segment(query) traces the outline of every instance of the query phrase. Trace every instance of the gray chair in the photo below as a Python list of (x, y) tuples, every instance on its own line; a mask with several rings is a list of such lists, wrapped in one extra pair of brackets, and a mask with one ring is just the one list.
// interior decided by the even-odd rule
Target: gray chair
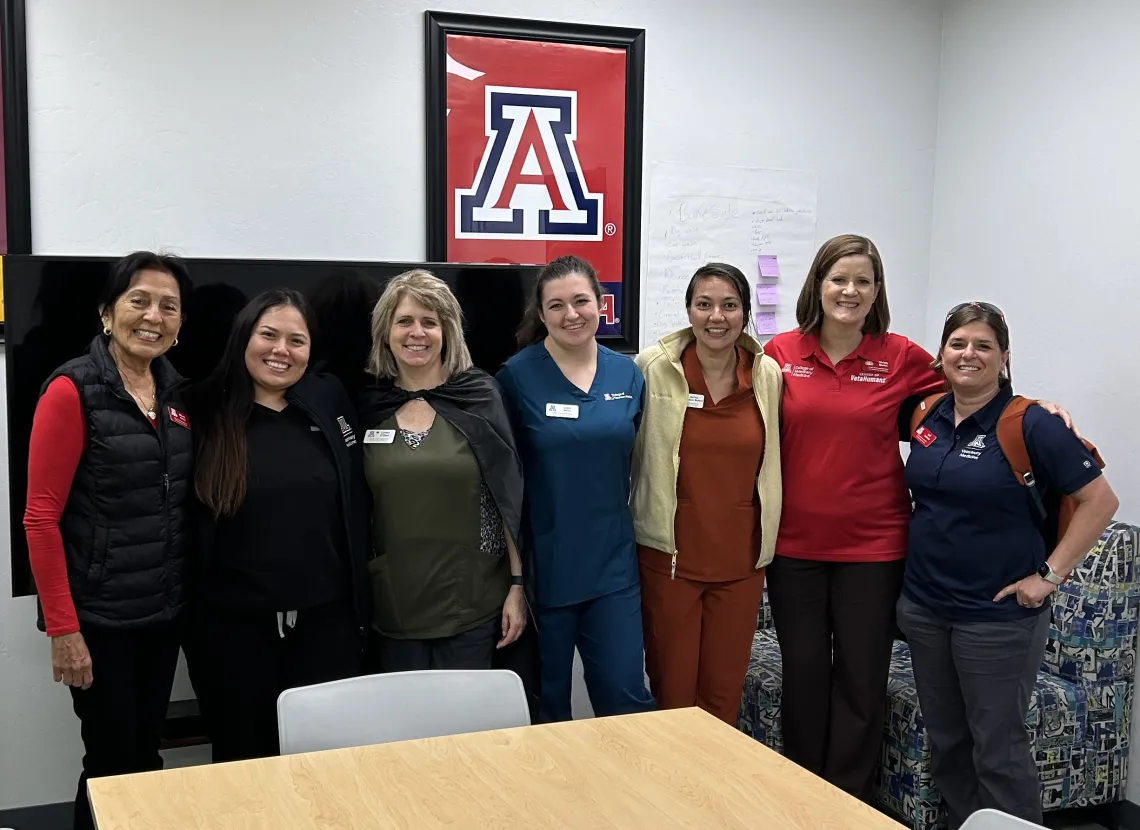
[(973, 813), (963, 824), (960, 830), (1045, 830), (1044, 826), (1024, 820), (994, 809), (983, 809)]
[(522, 680), (514, 672), (502, 670), (436, 671), (432, 670), (368, 675), (286, 690), (279, 697), (277, 705), (281, 755), (291, 754), (530, 725), (530, 715)]

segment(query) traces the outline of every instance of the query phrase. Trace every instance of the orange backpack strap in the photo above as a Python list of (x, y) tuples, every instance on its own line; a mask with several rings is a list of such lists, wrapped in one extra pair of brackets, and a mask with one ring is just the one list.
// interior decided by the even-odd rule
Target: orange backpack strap
[(928, 418), (934, 407), (948, 393), (942, 392), (933, 394), (925, 398), (917, 404), (911, 416), (910, 429), (910, 434), (913, 435), (921, 424)]
[(1027, 488), (1032, 501), (1040, 520), (1047, 521), (1047, 512), (1041, 490), (1037, 487), (1024, 437), (1024, 418), (1027, 408), (1039, 403), (1035, 400), (1014, 395), (1006, 405), (998, 419), (997, 428), (997, 437), (998, 443), (1018, 482)]
[(1024, 415), (1029, 406), (1036, 404), (1037, 401), (1014, 395), (1005, 406), (997, 422), (997, 440), (1019, 484), (1032, 487), (1035, 481), (1024, 437)]

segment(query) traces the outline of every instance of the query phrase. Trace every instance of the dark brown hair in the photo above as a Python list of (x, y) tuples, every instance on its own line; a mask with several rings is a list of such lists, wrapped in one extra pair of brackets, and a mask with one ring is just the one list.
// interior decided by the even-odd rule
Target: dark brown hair
[[(981, 322), (989, 326), (994, 332), (999, 349), (1003, 354), (1008, 353), (1010, 342), (1008, 326), (1000, 309), (989, 303), (975, 301), (957, 305), (947, 314), (938, 351), (930, 368), (942, 374), (944, 369), (941, 354), (952, 334), (958, 329), (976, 322)], [(1007, 357), (1004, 367), (999, 375), (999, 387), (1011, 384), (1011, 372), (1010, 361)]]
[(751, 321), (751, 290), (746, 277), (738, 268), (726, 263), (710, 262), (696, 271), (689, 282), (685, 295), (685, 303), (686, 309), (691, 308), (693, 297), (697, 283), (703, 279), (714, 278), (721, 279), (732, 285), (738, 295), (744, 315), (744, 330), (748, 331)]
[(590, 283), (597, 301), (601, 302), (602, 290), (595, 270), (591, 264), (582, 258), (572, 255), (564, 255), (553, 260), (544, 267), (537, 277), (532, 294), (516, 336), (519, 350), (546, 338), (548, 332), (541, 318), (543, 292), (546, 284), (554, 280), (577, 274), (587, 278)]
[(890, 319), (882, 262), (878, 249), (869, 238), (853, 234), (844, 234), (830, 239), (821, 246), (816, 255), (803, 285), (797, 302), (796, 311), (799, 331), (804, 334), (818, 331), (823, 321), (821, 290), (822, 283), (835, 263), (846, 256), (865, 255), (871, 260), (877, 295), (863, 324), (862, 333), (878, 336), (887, 332)]
[(232, 325), (223, 358), (197, 393), (201, 401), (202, 422), (195, 466), (195, 492), (199, 500), (217, 517), (235, 515), (245, 501), (248, 477), (246, 427), (254, 402), (254, 387), (245, 360), (245, 353), (254, 328), (265, 313), (274, 308), (292, 307), (298, 310), (309, 329), (311, 342), (316, 338), (316, 325), (309, 304), (302, 294), (292, 289), (280, 288), (265, 291), (254, 297), (237, 315)]

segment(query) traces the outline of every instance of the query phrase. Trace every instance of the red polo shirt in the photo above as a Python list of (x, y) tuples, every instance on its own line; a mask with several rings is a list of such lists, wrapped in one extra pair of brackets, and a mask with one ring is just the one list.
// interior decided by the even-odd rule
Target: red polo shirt
[(866, 335), (853, 353), (834, 366), (820, 346), (818, 334), (781, 333), (764, 345), (764, 351), (781, 365), (783, 374), (781, 430), (783, 510), (775, 554), (794, 558), (825, 561), (874, 562), (905, 558), (910, 504), (899, 447), (898, 415), (905, 399), (944, 390), (942, 376), (930, 369), (932, 356), (907, 338), (890, 333), (878, 337)]

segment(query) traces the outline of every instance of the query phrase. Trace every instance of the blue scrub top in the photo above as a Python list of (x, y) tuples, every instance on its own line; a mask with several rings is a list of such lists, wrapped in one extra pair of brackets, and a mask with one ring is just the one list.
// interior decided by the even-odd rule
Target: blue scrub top
[[(956, 621), (1008, 621), (1031, 617), (1049, 608), (1049, 602), (1038, 609), (1021, 608), (1012, 595), (995, 604), (992, 598), (1007, 586), (1035, 573), (1049, 555), (1027, 488), (1018, 483), (997, 441), (997, 420), (1013, 393), (1007, 385), (986, 405), (955, 427), (952, 394), (938, 403), (924, 425), (936, 436), (929, 447), (912, 438), (905, 476), (914, 500), (903, 591), (910, 599), (943, 618)], [(1039, 490), (1072, 494), (1102, 474), (1081, 441), (1058, 418), (1033, 405), (1025, 413), (1023, 435)]]
[[(632, 359), (599, 345), (596, 374), (589, 392), (582, 392), (565, 377), (541, 341), (518, 352), (496, 373), (515, 427), (517, 444), (523, 461), (526, 511), (533, 550), (537, 601), (541, 607), (559, 607), (580, 603), (630, 587), (639, 580), (632, 518), (629, 507), (631, 454), (643, 407), (644, 380)], [(548, 404), (577, 406), (577, 418), (548, 416)]]

